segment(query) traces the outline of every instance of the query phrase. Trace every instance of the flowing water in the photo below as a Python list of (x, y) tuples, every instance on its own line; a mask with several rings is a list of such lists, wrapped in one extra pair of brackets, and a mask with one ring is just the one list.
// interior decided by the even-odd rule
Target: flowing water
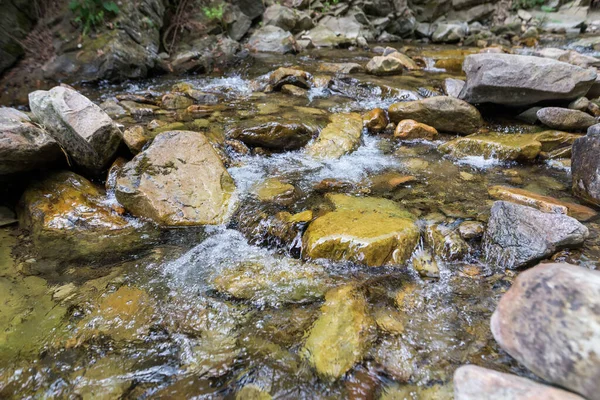
[[(443, 134), (434, 142), (420, 140), (400, 142), (389, 135), (365, 135), (360, 149), (337, 160), (317, 161), (300, 150), (283, 153), (232, 155), (227, 164), (242, 201), (241, 211), (229, 226), (168, 230), (149, 248), (118, 261), (93, 260), (84, 262), (45, 260), (37, 257), (25, 234), (13, 226), (0, 229), (0, 398), (100, 398), (104, 399), (265, 398), (439, 399), (452, 398), (452, 372), (466, 362), (529, 376), (528, 372), (499, 348), (489, 330), (489, 320), (500, 296), (509, 288), (516, 274), (485, 264), (478, 241), (472, 241), (469, 254), (453, 262), (439, 260), (440, 278), (423, 280), (411, 265), (375, 268), (316, 259), (310, 266), (300, 260), (302, 225), (292, 240), (275, 240), (270, 233), (274, 215), (283, 211), (294, 214), (307, 210), (323, 210), (323, 194), (314, 187), (325, 179), (345, 182), (342, 191), (391, 199), (417, 216), (421, 224), (432, 220), (455, 226), (466, 220), (486, 222), (492, 202), (486, 190), (490, 185), (511, 185), (577, 203), (570, 193), (569, 169), (560, 162), (511, 163), (477, 157), (454, 160), (439, 154), (437, 146), (453, 137)], [(426, 48), (408, 50), (425, 61), (426, 69), (392, 77), (376, 77), (358, 73), (339, 80), (333, 89), (311, 89), (308, 99), (255, 91), (275, 67), (296, 65), (316, 75), (320, 62), (367, 62), (370, 54), (345, 50), (314, 51), (305, 56), (262, 56), (223, 76), (185, 78), (195, 86), (224, 99), (210, 118), (185, 122), (187, 129), (199, 128), (218, 144), (229, 129), (261, 121), (294, 120), (323, 129), (331, 112), (362, 111), (441, 93), (443, 79), (460, 75), (434, 66), (438, 59), (460, 60), (478, 49)], [(340, 286), (354, 286), (364, 297), (370, 326), (364, 340), (366, 349), (360, 361), (338, 380), (318, 375), (307, 361), (304, 346), (312, 326), (322, 313), (323, 292)], [(161, 95), (180, 79), (161, 78), (124, 84), (81, 87), (82, 92), (98, 103), (120, 93)], [(267, 206), (257, 203), (250, 194), (257, 183), (275, 176), (295, 185), (300, 195), (290, 206)], [(559, 253), (555, 258), (597, 269), (600, 252), (597, 223), (586, 223), (592, 235), (583, 248)], [(490, 112), (485, 114), (489, 129), (510, 134), (538, 129)], [(416, 179), (404, 187), (374, 186), (366, 183), (386, 174), (410, 175)], [(254, 289), (240, 300), (219, 290), (230, 281), (252, 280)], [(123, 118), (117, 121), (125, 126), (157, 119), (172, 123), (176, 117), (168, 113), (158, 117)]]

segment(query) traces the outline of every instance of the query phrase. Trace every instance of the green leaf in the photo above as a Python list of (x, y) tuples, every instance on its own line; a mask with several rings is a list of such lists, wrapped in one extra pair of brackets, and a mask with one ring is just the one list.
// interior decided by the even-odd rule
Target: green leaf
[(110, 2), (103, 2), (103, 6), (106, 11), (111, 12), (114, 14), (118, 14), (120, 10), (116, 3), (112, 1), (108, 1)]

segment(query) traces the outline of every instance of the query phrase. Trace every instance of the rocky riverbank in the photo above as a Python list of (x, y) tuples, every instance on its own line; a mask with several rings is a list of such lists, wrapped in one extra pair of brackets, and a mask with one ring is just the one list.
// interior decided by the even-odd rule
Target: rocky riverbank
[[(368, 49), (306, 49), (304, 55), (259, 54), (241, 76), (168, 78), (102, 86), (60, 86), (28, 93), (28, 109), (0, 108), (0, 178), (3, 183), (0, 259), (0, 321), (7, 327), (0, 335), (0, 397), (29, 395), (131, 398), (146, 397), (293, 397), (465, 399), (596, 398), (600, 373), (594, 354), (600, 354), (598, 206), (600, 202), (598, 60), (592, 54), (557, 48), (412, 46), (407, 44), (385, 47), (370, 43)], [(293, 31), (302, 18), (286, 24)]]

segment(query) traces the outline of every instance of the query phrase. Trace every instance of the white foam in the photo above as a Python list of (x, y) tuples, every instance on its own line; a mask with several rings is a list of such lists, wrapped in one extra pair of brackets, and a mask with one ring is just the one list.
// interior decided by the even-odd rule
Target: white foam
[(474, 168), (483, 170), (494, 167), (504, 164), (504, 161), (500, 160), (496, 158), (485, 158), (482, 156), (468, 156), (456, 160), (455, 163), (461, 165), (468, 165)]

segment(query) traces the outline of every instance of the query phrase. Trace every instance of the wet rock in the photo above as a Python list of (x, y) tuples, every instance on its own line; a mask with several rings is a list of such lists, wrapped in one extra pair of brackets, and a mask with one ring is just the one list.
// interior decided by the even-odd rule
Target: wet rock
[(170, 93), (164, 95), (162, 99), (162, 107), (168, 110), (174, 110), (185, 109), (194, 104), (194, 100), (184, 95), (176, 93)]
[(398, 400), (411, 399), (415, 398), (421, 400), (453, 400), (454, 398), (451, 384), (437, 384), (425, 386), (419, 385), (406, 384), (400, 385), (386, 386), (383, 390), (379, 400)]
[(321, 376), (331, 379), (338, 379), (351, 369), (355, 364), (361, 360), (367, 350), (370, 329), (372, 322), (367, 312), (367, 302), (363, 294), (354, 285), (345, 285), (327, 292), (324, 304), (321, 308), (321, 314), (312, 327), (308, 334), (306, 342), (302, 350), (303, 355)]
[(595, 125), (589, 128), (587, 135), (576, 140), (573, 145), (572, 152), (572, 161), (571, 170), (573, 183), (572, 188), (575, 195), (588, 202), (600, 207), (600, 175), (598, 172), (600, 169), (600, 157), (598, 157), (600, 150), (600, 132), (599, 125)]
[(126, 165), (118, 176), (115, 194), (120, 203), (132, 214), (148, 218), (161, 225), (173, 226), (215, 224), (225, 224), (234, 210), (236, 202), (234, 182), (227, 172), (218, 156), (205, 136), (200, 133), (185, 131), (172, 131), (159, 134), (150, 146)]
[(281, 28), (270, 25), (261, 28), (254, 32), (254, 33), (250, 38), (248, 44), (249, 51), (258, 52), (278, 53), (281, 54), (292, 53), (296, 52), (296, 43), (291, 33), (283, 30)]
[(398, 122), (394, 133), (394, 137), (401, 139), (423, 139), (432, 140), (438, 135), (438, 131), (434, 128), (425, 124), (409, 119)]
[(101, 109), (105, 112), (112, 118), (119, 118), (127, 115), (127, 111), (115, 100), (107, 100), (99, 105)]
[(312, 76), (308, 73), (299, 69), (293, 68), (281, 67), (271, 73), (269, 77), (269, 83), (273, 90), (277, 91), (281, 89), (285, 85), (292, 85), (297, 86), (303, 89), (310, 89), (310, 83)]
[(457, 369), (454, 375), (454, 399), (459, 400), (533, 400), (539, 399), (556, 400), (583, 400), (581, 397), (572, 393), (546, 385), (521, 377), (492, 370), (472, 365), (466, 365)]
[(273, 4), (266, 9), (263, 15), (263, 25), (267, 26), (271, 25), (279, 27), (285, 31), (289, 31), (293, 33), (297, 33), (302, 31), (311, 29), (314, 25), (309, 15), (303, 12), (277, 4)]
[(36, 91), (29, 94), (29, 103), (36, 120), (44, 126), (50, 134), (70, 156), (76, 164), (92, 172), (100, 172), (112, 162), (121, 140), (121, 133), (116, 125), (104, 111), (84, 96), (69, 87), (58, 86), (48, 91)]
[(476, 221), (465, 221), (459, 225), (458, 231), (462, 239), (469, 240), (474, 239), (482, 237), (485, 229), (484, 224), (480, 222)]
[(432, 225), (429, 225), (426, 230), (425, 240), (433, 249), (435, 254), (444, 260), (456, 260), (462, 258), (469, 253), (470, 247), (460, 236), (458, 230), (443, 224), (436, 224)]
[(458, 98), (465, 84), (465, 81), (458, 79), (450, 78), (448, 78), (444, 80), (443, 86), (444, 92), (445, 92), (447, 96)]
[(370, 266), (379, 266), (387, 264), (404, 264), (410, 257), (420, 236), (418, 229), (411, 214), (401, 208), (393, 201), (377, 198), (360, 198), (339, 194), (327, 194), (326, 198), (334, 205), (334, 210), (314, 220), (303, 235), (303, 256), (314, 259), (323, 258), (335, 260), (346, 260)]
[(258, 198), (259, 201), (273, 203), (281, 205), (291, 205), (296, 199), (296, 190), (294, 186), (288, 183), (286, 183), (277, 178), (268, 178), (257, 185), (253, 190), (254, 195)]
[(283, 85), (281, 89), (281, 93), (293, 96), (307, 98), (308, 96), (308, 91), (306, 90), (293, 85)]
[(266, 391), (257, 386), (252, 384), (246, 385), (240, 390), (236, 393), (235, 400), (271, 400), (272, 396)]
[(355, 63), (327, 63), (323, 62), (325, 63), (320, 63), (318, 67), (318, 71), (322, 72), (340, 74), (350, 74), (364, 71), (364, 67), (362, 65)]
[(365, 128), (371, 133), (380, 133), (385, 130), (389, 122), (389, 119), (387, 115), (386, 111), (380, 108), (376, 108), (368, 112), (363, 115), (363, 120)]
[(516, 116), (516, 119), (533, 125), (533, 124), (537, 123), (538, 120), (537, 113), (541, 108), (542, 107), (532, 107), (522, 112), (522, 113)]
[(515, 203), (525, 205), (539, 209), (541, 211), (551, 213), (566, 214), (580, 221), (587, 221), (597, 216), (597, 212), (589, 207), (573, 203), (563, 201), (547, 196), (545, 196), (522, 189), (503, 186), (493, 186), (488, 188), (488, 192), (493, 199), (508, 201)]
[(330, 116), (330, 122), (320, 133), (317, 139), (306, 147), (307, 153), (313, 157), (320, 159), (337, 159), (356, 150), (360, 145), (363, 127), (362, 117), (356, 113), (341, 113)]
[(461, 93), (460, 98), (470, 103), (492, 103), (513, 106), (525, 106), (548, 100), (572, 100), (585, 95), (596, 79), (597, 72), (550, 59), (529, 56), (502, 54), (488, 54), (473, 54), (466, 57), (463, 65), (463, 69), (467, 76), (466, 84)]
[(557, 107), (545, 107), (537, 111), (536, 115), (541, 122), (552, 129), (571, 130), (584, 130), (596, 123), (595, 118), (585, 112)]
[(463, 158), (471, 156), (479, 156), (488, 159), (494, 158), (500, 160), (510, 161), (519, 160), (525, 161), (536, 159), (542, 148), (542, 144), (537, 139), (537, 135), (533, 134), (510, 134), (491, 133), (487, 134), (477, 134), (455, 139), (440, 146), (438, 150), (444, 153), (450, 154), (453, 158)]
[(294, 150), (303, 147), (313, 138), (314, 131), (304, 124), (288, 123), (270, 122), (258, 126), (247, 128), (238, 128), (229, 133), (229, 138), (238, 140), (251, 147), (263, 147), (269, 149), (281, 151)]
[(452, 97), (442, 96), (437, 96), (422, 100), (396, 103), (391, 105), (388, 111), (391, 120), (396, 123), (406, 119), (411, 119), (429, 125), (442, 132), (447, 132), (463, 134), (475, 133), (483, 124), (483, 120), (478, 110), (469, 104), (461, 100)]
[(600, 67), (600, 59), (587, 55), (585, 55), (573, 50), (566, 50), (554, 48), (544, 48), (534, 52), (534, 55), (542, 57), (551, 58), (560, 61), (569, 63), (583, 68), (596, 67)]
[(600, 352), (600, 300), (597, 295), (600, 290), (600, 273), (583, 267), (563, 263), (561, 264), (541, 264), (518, 275), (513, 285), (501, 299), (491, 319), (491, 330), (498, 344), (513, 357), (543, 379), (553, 384), (558, 385), (589, 398), (595, 398), (600, 388), (600, 365), (597, 361), (597, 356)]
[[(373, 193), (388, 193), (400, 187), (418, 181), (414, 176), (406, 175), (391, 171), (379, 174), (370, 177), (362, 181), (359, 186), (362, 187), (366, 187)], [(347, 187), (346, 192), (349, 190)]]
[(426, 278), (439, 278), (440, 274), (439, 268), (436, 260), (431, 252), (426, 250), (417, 250), (414, 254), (411, 261), (414, 269), (421, 277)]
[(30, 171), (55, 164), (63, 157), (64, 157), (56, 141), (42, 129), (33, 124), (27, 115), (15, 109), (9, 108), (0, 108), (0, 175)]
[(33, 183), (25, 192), (20, 201), (19, 219), (21, 227), (29, 231), (38, 251), (42, 256), (55, 259), (92, 259), (100, 256), (105, 258), (116, 257), (139, 249), (152, 243), (154, 236), (150, 231), (137, 224), (131, 222), (111, 209), (103, 191), (84, 178), (71, 172), (57, 172), (42, 181)]
[(157, 305), (154, 299), (149, 296), (147, 292), (139, 288), (128, 286), (121, 286), (117, 291), (103, 295), (99, 298), (95, 309), (78, 324), (78, 330), (74, 345), (81, 345), (86, 341), (101, 335), (110, 336), (113, 340), (122, 341), (139, 340), (147, 337), (154, 318), (154, 314), (157, 310)]
[(241, 262), (231, 266), (225, 266), (212, 280), (212, 285), (219, 291), (239, 299), (249, 300), (256, 304), (264, 304), (279, 305), (285, 303), (296, 303), (311, 302), (323, 297), (328, 287), (327, 283), (326, 274), (322, 267), (314, 264), (306, 263), (293, 259), (272, 259), (268, 260)]
[(550, 256), (562, 248), (576, 247), (582, 244), (589, 234), (589, 230), (575, 219), (563, 214), (545, 213), (534, 208), (504, 201), (496, 201), (493, 206), (485, 235), (483, 244), (488, 261), (502, 268), (518, 268)]

